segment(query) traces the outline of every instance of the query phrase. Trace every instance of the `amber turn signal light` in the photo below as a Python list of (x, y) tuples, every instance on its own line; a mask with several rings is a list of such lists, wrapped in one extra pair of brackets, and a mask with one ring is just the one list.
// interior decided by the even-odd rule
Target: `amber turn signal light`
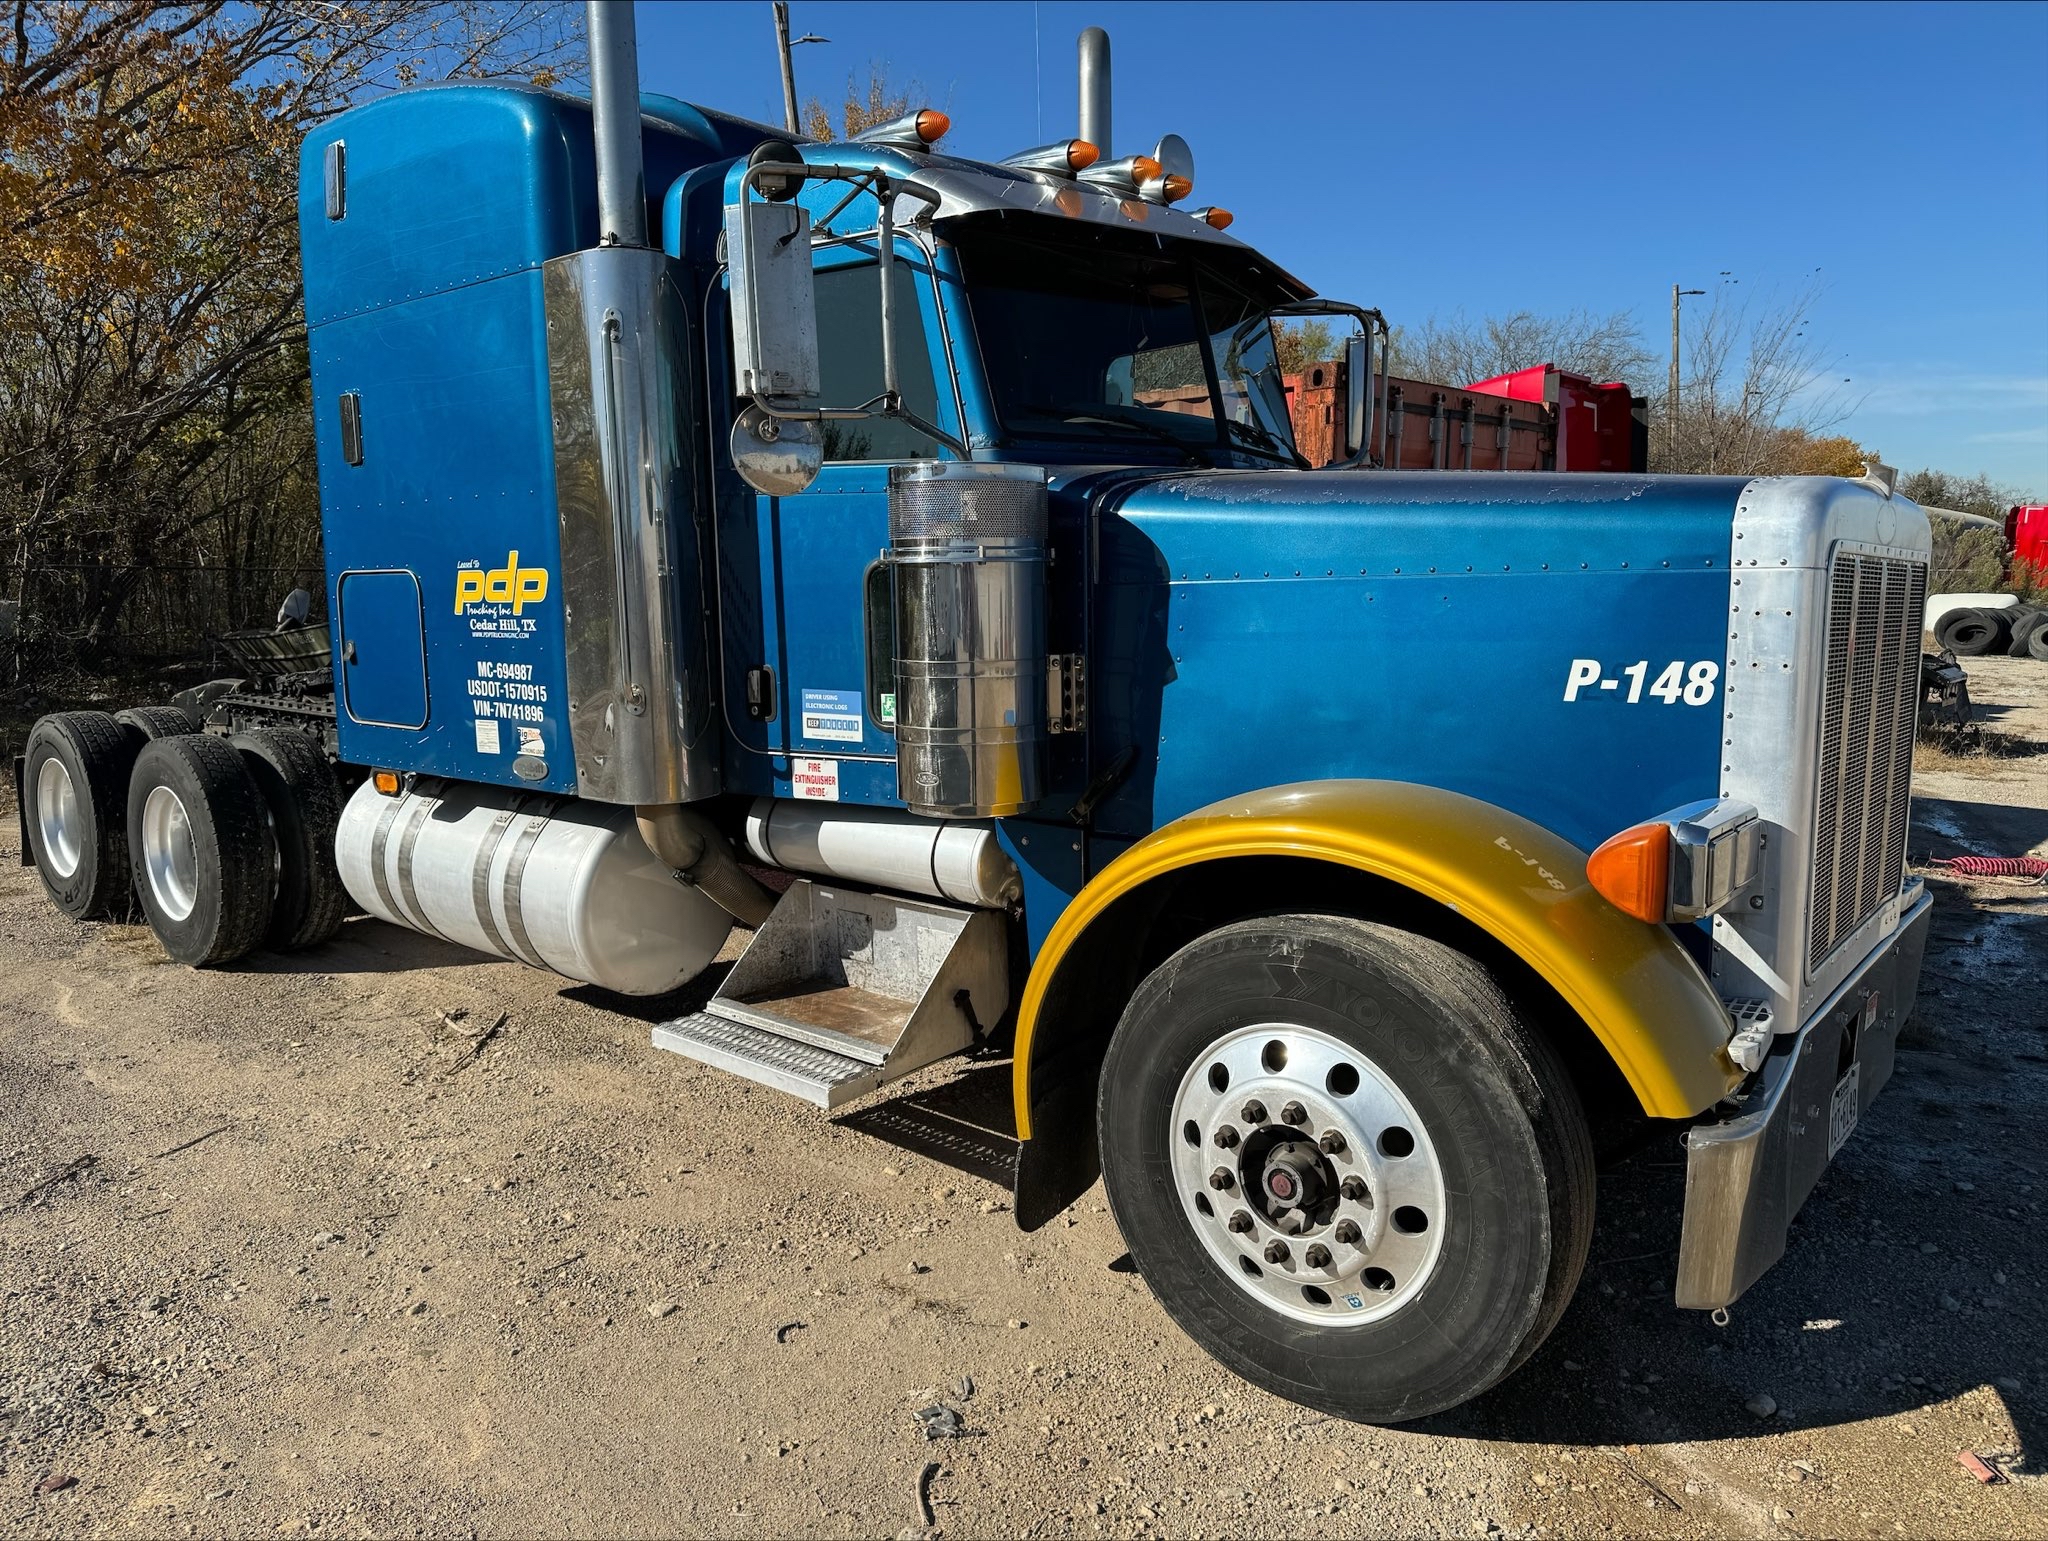
[(1234, 222), (1234, 215), (1227, 209), (1212, 206), (1191, 211), (1193, 217), (1201, 220), (1218, 231), (1226, 229)]
[(1192, 181), (1188, 177), (1170, 174), (1163, 177), (1163, 200), (1171, 204), (1185, 198), (1192, 191)]
[(1669, 911), (1671, 832), (1667, 823), (1656, 821), (1628, 828), (1602, 843), (1587, 860), (1587, 876), (1594, 889), (1622, 911), (1647, 922), (1664, 923)]
[(400, 789), (400, 775), (394, 771), (388, 770), (374, 770), (372, 778), (377, 793), (388, 796), (396, 796)]
[(1066, 149), (1066, 157), (1069, 170), (1078, 172), (1094, 164), (1100, 157), (1100, 148), (1084, 139), (1075, 139), (1068, 142)]
[(917, 135), (928, 145), (934, 143), (950, 130), (950, 118), (945, 114), (933, 109), (923, 109), (916, 114), (915, 127)]

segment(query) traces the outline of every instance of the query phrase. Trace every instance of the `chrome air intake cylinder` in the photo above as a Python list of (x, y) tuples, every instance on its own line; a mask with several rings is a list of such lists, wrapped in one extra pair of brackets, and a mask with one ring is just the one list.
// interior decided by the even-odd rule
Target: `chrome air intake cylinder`
[(890, 552), (894, 599), (898, 795), (917, 813), (939, 817), (996, 817), (1029, 810), (1041, 797), (1046, 747), (1048, 497), (1044, 473), (1039, 467), (989, 463), (933, 462), (891, 468), (890, 481)]

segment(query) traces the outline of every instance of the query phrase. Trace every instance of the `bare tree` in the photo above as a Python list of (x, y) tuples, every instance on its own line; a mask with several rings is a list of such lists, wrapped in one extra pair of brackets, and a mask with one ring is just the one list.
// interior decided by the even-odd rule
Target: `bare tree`
[[(366, 96), (424, 79), (507, 77), (550, 84), (581, 68), (580, 23), (575, 10), (539, 3), (305, 4), (295, 0), (211, 0), (185, 5), (14, 0), (10, 34), (0, 46), (0, 536), (24, 602), (32, 570), (72, 575), (23, 606), (24, 621), (74, 630), (87, 645), (104, 642), (139, 573), (169, 557), (219, 559), (226, 544), (246, 553), (265, 525), (296, 518), (303, 530), (284, 544), (302, 548), (315, 523), (303, 395), (306, 367), (296, 229), (297, 147), (308, 127)], [(291, 453), (291, 475), (243, 453), (254, 442)], [(256, 427), (280, 412), (296, 419), (272, 435)]]
[(1461, 311), (1446, 321), (1433, 315), (1417, 327), (1395, 330), (1392, 372), (1409, 377), (1461, 386), (1545, 363), (1600, 381), (1644, 381), (1655, 361), (1631, 312), (1623, 310), (1603, 315), (1580, 308), (1548, 316), (1527, 310), (1470, 321)]
[(1829, 387), (1832, 360), (1811, 327), (1820, 286), (1810, 282), (1786, 297), (1764, 295), (1738, 301), (1730, 284), (1717, 288), (1705, 313), (1693, 319), (1688, 336), (1677, 403), (1658, 396), (1657, 416), (1676, 432), (1652, 434), (1653, 469), (1695, 474), (1762, 475), (1798, 470), (1817, 439), (1848, 415), (1849, 405), (1839, 389)]

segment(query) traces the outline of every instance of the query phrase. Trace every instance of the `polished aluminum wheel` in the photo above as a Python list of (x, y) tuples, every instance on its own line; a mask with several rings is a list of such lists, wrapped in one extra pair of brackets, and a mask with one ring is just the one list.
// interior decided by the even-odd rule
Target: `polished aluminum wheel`
[(153, 899), (166, 919), (180, 922), (191, 915), (196, 903), (198, 883), (196, 853), (189, 817), (182, 801), (169, 786), (152, 787), (145, 800), (141, 825), (144, 869)]
[(1180, 1204), (1207, 1251), (1234, 1282), (1268, 1306), (1295, 1320), (1333, 1327), (1371, 1322), (1395, 1312), (1421, 1288), (1438, 1260), (1447, 1217), (1443, 1177), (1427, 1129), (1399, 1088), (1371, 1061), (1334, 1036), (1298, 1024), (1264, 1024), (1236, 1030), (1212, 1045), (1191, 1065), (1174, 1099), (1169, 1137)]
[(83, 856), (84, 838), (77, 792), (69, 771), (61, 761), (53, 756), (44, 760), (38, 772), (36, 789), (38, 828), (42, 849), (42, 858), (58, 880), (68, 879), (78, 872)]

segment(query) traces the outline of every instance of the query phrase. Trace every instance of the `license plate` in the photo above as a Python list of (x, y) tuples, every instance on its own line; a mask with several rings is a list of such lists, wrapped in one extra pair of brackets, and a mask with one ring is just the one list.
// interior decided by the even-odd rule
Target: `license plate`
[(1852, 1065), (1833, 1090), (1829, 1122), (1829, 1160), (1833, 1159), (1855, 1128), (1860, 1113), (1860, 1062)]

